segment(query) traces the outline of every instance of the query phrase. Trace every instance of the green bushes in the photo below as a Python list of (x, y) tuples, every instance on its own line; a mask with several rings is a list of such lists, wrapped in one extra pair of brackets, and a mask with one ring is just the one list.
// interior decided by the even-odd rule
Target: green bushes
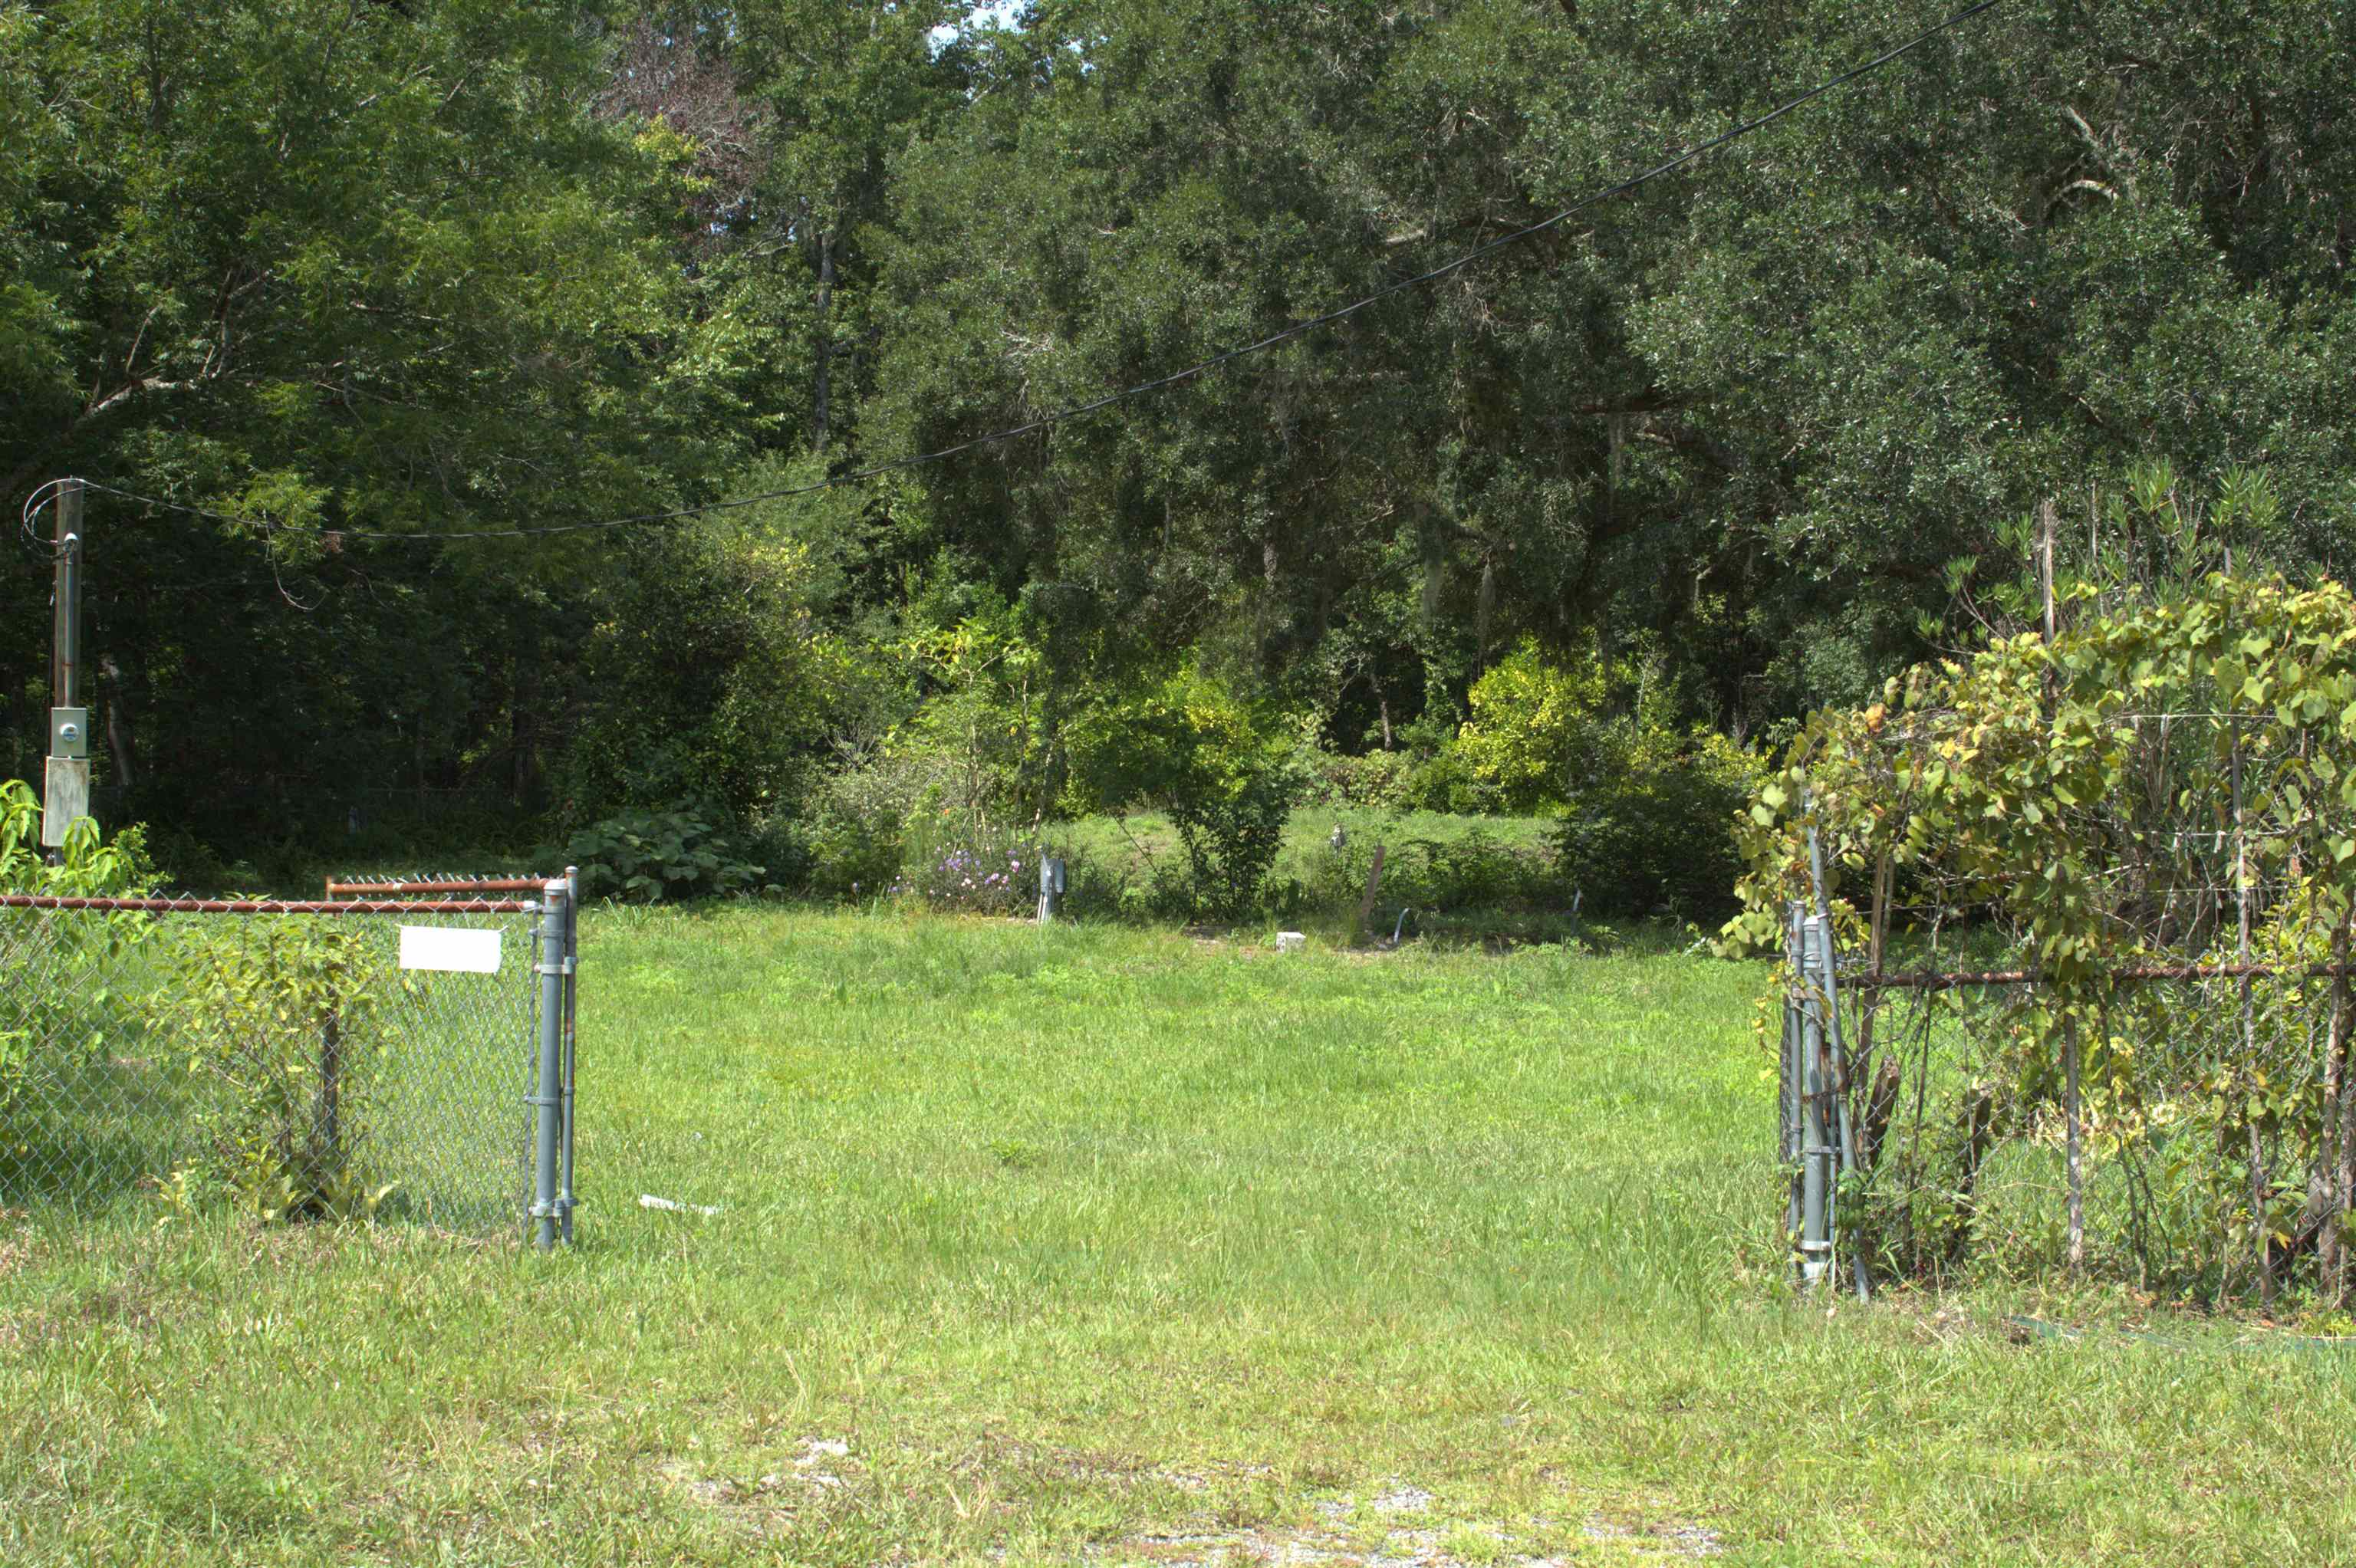
[(122, 830), (110, 841), (103, 837), (95, 821), (85, 817), (75, 822), (66, 836), (59, 866), (47, 865), (40, 846), (41, 802), (29, 784), (20, 780), (0, 781), (0, 892), (88, 897), (129, 895), (142, 888), (151, 869), (145, 851), (144, 830), (134, 826)]
[[(1968, 1268), (2111, 1276), (2202, 1302), (2280, 1293), (2340, 1311), (2356, 1294), (2356, 1250), (2345, 1245), (2356, 1196), (2356, 1068), (2346, 975), (2356, 949), (2356, 600), (2340, 583), (2144, 570), (2126, 528), (2087, 572), (2055, 585), (2053, 635), (1997, 629), (1976, 652), (1893, 677), (1871, 704), (1815, 713), (1744, 817), (1743, 911), (1723, 929), (1730, 953), (1778, 952), (1792, 900), (1824, 899), (1844, 947), (1887, 969), (2020, 971), (2034, 985), (1905, 991), (1857, 988), (1847, 1111), (1861, 1137), (1839, 1200), (1843, 1240), (1889, 1271), (1937, 1279)], [(2149, 512), (2191, 546), (2195, 521), (2165, 495)], [(2218, 532), (2236, 518), (2228, 495), (2217, 506)]]
[(808, 548), (766, 528), (711, 525), (631, 538), (625, 545), (630, 570), (603, 584), (576, 674), (584, 696), (551, 783), (557, 816), (569, 827), (624, 810), (666, 811), (692, 799), (732, 821), (751, 822), (807, 789), (836, 734), (880, 700), (875, 661), (819, 620), (819, 572)]
[(1560, 873), (1596, 911), (1714, 921), (1732, 907), (1741, 863), (1733, 824), (1766, 772), (1761, 758), (1720, 735), (1700, 729), (1681, 732), (1626, 721), (1605, 731), (1598, 767), (1570, 799), (1556, 841)]
[[(1723, 913), (1737, 869), (1730, 826), (1756, 775), (1749, 752), (1706, 730), (1669, 723), (1676, 699), (1640, 661), (1556, 660), (1526, 645), (1472, 687), (1470, 720), (1454, 738), (1427, 731), (1420, 749), (1344, 758), (1300, 745), (1301, 724), (1200, 670), (1178, 670), (1120, 688), (1058, 688), (1019, 613), (995, 600), (962, 603), (952, 624), (912, 635), (901, 649), (922, 698), (894, 729), (860, 745), (851, 761), (771, 815), (770, 841), (759, 850), (691, 814), (611, 819), (574, 844), (574, 859), (600, 867), (592, 891), (667, 898), (787, 886), (839, 900), (908, 895), (948, 907), (974, 907), (965, 872), (1034, 856), (1053, 823), (1092, 813), (1165, 812), (1179, 852), (1138, 867), (1106, 891), (1078, 867), (1087, 906), (1157, 918), (1235, 920), (1300, 908), (1334, 868), (1316, 862), (1273, 880), (1287, 821), (1295, 807), (1557, 817), (1547, 854), (1442, 835), (1425, 845), (1394, 839), (1386, 901), (1565, 910), (1577, 896), (1592, 913), (1697, 918)], [(1028, 890), (991, 881), (991, 906), (1028, 907)]]
[(1258, 911), (1298, 785), (1286, 745), (1262, 716), (1216, 678), (1185, 671), (1090, 711), (1072, 731), (1071, 753), (1076, 804), (1117, 813), (1144, 803), (1166, 811), (1184, 849), (1187, 913), (1234, 919)]
[(819, 787), (804, 817), (796, 825), (808, 851), (807, 885), (812, 891), (836, 899), (875, 895), (897, 880), (903, 869), (908, 826), (921, 809), (927, 792), (929, 768), (906, 766), (903, 759), (880, 757), (834, 775)]
[(1303, 804), (1322, 806), (1399, 810), (1421, 806), (1431, 770), (1430, 759), (1404, 752), (1373, 752), (1356, 757), (1313, 750), (1300, 758), (1300, 771), (1304, 781)]
[(723, 827), (713, 812), (689, 810), (625, 812), (599, 822), (575, 835), (562, 852), (567, 862), (579, 867), (583, 895), (648, 902), (755, 891), (776, 885), (767, 881), (768, 868), (749, 859), (751, 849), (744, 836)]
[(166, 1199), (184, 1208), (216, 1191), (228, 1194), (241, 1210), (264, 1221), (367, 1216), (390, 1189), (370, 1185), (353, 1152), (363, 1146), (369, 1096), (382, 1048), (376, 1026), (381, 998), (397, 986), (397, 977), (381, 957), (371, 961), (363, 933), (357, 926), (314, 919), (263, 916), (248, 919), (199, 919), (174, 930), (167, 959), (172, 983), (156, 993), (155, 1027), (216, 1092), (197, 1114), (209, 1155), (205, 1164), (174, 1172), (166, 1188)]
[(1672, 697), (1641, 661), (1590, 656), (1568, 663), (1548, 658), (1526, 643), (1476, 682), (1470, 692), (1471, 718), (1450, 746), (1426, 763), (1403, 771), (1404, 793), (1455, 811), (1559, 816), (1556, 872), (1591, 912), (1687, 918), (1720, 915), (1730, 906), (1739, 866), (1733, 824), (1760, 775), (1760, 763), (1745, 748), (1707, 729), (1671, 724)]
[(1472, 713), (1450, 749), (1456, 773), (1456, 809), (1527, 814), (1560, 807), (1580, 784), (1605, 770), (1612, 706), (1637, 695), (1642, 681), (1634, 668), (1592, 657), (1574, 666), (1550, 661), (1526, 642), (1472, 685), (1467, 700)]
[(1323, 844), (1298, 852), (1288, 867), (1294, 876), (1287, 893), (1288, 913), (1342, 912), (1355, 922), (1372, 868), (1373, 848), (1380, 842), (1386, 852), (1377, 905), (1382, 911), (1416, 910), (1419, 919), (1441, 912), (1481, 910), (1516, 912), (1567, 910), (1572, 895), (1547, 844), (1515, 840), (1483, 824), (1455, 833), (1428, 817), (1423, 825), (1410, 817), (1362, 824), (1338, 850)]
[[(69, 1073), (99, 1056), (133, 1021), (105, 980), (121, 952), (146, 939), (152, 930), (143, 915), (94, 913), (65, 920), (45, 911), (0, 911), (0, 994), (10, 1005), (0, 1008), (0, 1113), (25, 1094), (36, 1072)], [(0, 781), (0, 892), (80, 897), (131, 896), (145, 891), (149, 873), (140, 828), (127, 828), (108, 842), (91, 819), (78, 820), (68, 832), (58, 866), (47, 865), (40, 848), (41, 803), (23, 781)]]

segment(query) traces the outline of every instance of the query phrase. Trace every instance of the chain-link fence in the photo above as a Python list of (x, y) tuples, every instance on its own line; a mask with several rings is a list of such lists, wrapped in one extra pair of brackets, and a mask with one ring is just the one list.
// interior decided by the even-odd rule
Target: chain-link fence
[[(561, 1128), (564, 1179), (558, 1199), (532, 1192), (537, 1123), (570, 1113), (573, 934), (570, 901), (560, 880), (535, 901), (478, 897), (282, 903), (187, 900), (0, 897), (0, 1205), (108, 1211), (140, 1203), (228, 1200), (270, 1218), (364, 1214), (481, 1234), (516, 1233), (528, 1214), (549, 1209), (569, 1222), (571, 1131)], [(436, 891), (477, 893), (482, 884), (438, 885)], [(541, 1091), (551, 1061), (559, 1062), (552, 1093)]]
[[(1780, 1136), (1791, 1184), (1786, 1215), (1803, 1279), (1866, 1290), (1871, 1280), (2099, 1275), (2190, 1301), (2356, 1300), (2356, 802), (2339, 705), (2314, 715), (2117, 708), (2083, 725), (2087, 746), (2063, 745), (2050, 701), (2031, 684), (2006, 724), (1969, 726), (1933, 708), (1883, 720), (1833, 807), (1798, 822), (1806, 896), (1786, 908)], [(1987, 785), (1968, 815), (1933, 795), (1926, 777), (2007, 753), (2023, 758), (2028, 783)], [(2095, 788), (2066, 769), (2095, 746), (2105, 753)]]

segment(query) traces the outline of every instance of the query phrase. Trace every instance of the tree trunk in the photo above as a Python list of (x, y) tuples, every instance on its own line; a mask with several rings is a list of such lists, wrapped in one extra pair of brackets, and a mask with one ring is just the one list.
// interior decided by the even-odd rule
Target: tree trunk
[(510, 709), (511, 773), (511, 791), (514, 803), (520, 807), (530, 803), (536, 773), (535, 762), (536, 714), (534, 708), (535, 688), (531, 668), (525, 656), (519, 654), (516, 663)]
[(1494, 553), (1484, 553), (1475, 607), (1475, 652), (1473, 670), (1475, 677), (1486, 672), (1491, 624), (1495, 598)]
[(830, 365), (833, 348), (830, 321), (831, 297), (835, 282), (834, 235), (822, 229), (818, 236), (818, 284), (815, 336), (815, 378), (812, 422), (813, 448), (823, 452), (829, 442), (830, 412)]
[(109, 749), (113, 761), (115, 782), (126, 793), (135, 788), (136, 774), (129, 709), (119, 690), (123, 683), (120, 668), (110, 656), (100, 660), (100, 670), (106, 683), (106, 728)]

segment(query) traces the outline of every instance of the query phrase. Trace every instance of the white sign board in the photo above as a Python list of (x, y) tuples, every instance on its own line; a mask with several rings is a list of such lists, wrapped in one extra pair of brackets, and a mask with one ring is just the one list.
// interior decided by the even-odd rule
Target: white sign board
[(402, 969), (490, 974), (498, 973), (501, 962), (501, 933), (498, 930), (462, 929), (402, 925), (400, 929), (399, 965)]

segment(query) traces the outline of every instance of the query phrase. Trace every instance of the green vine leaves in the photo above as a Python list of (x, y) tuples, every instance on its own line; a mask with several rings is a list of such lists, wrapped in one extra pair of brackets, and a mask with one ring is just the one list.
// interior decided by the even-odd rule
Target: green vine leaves
[[(2128, 1043), (2109, 1032), (2115, 971), (2142, 964), (2210, 965), (2296, 950), (2323, 956), (2317, 933), (2346, 927), (2356, 886), (2356, 603), (2344, 587), (2214, 574), (2179, 596), (2065, 592), (2066, 619), (2051, 645), (2036, 633), (2001, 636), (1968, 659), (1922, 666), (1889, 682), (1876, 704), (1814, 714), (1740, 822), (1741, 911), (1722, 931), (1722, 950), (1736, 954), (1779, 950), (1786, 901), (1810, 896), (1806, 832), (1818, 831), (1841, 944), (1878, 970), (1924, 965), (1965, 969), (1952, 944), (2042, 981), (2016, 1019), (2037, 1041), (2074, 1019), (2090, 1026), (2090, 1068)], [(2255, 1063), (2244, 1063), (2236, 1092), (2261, 1093)]]

